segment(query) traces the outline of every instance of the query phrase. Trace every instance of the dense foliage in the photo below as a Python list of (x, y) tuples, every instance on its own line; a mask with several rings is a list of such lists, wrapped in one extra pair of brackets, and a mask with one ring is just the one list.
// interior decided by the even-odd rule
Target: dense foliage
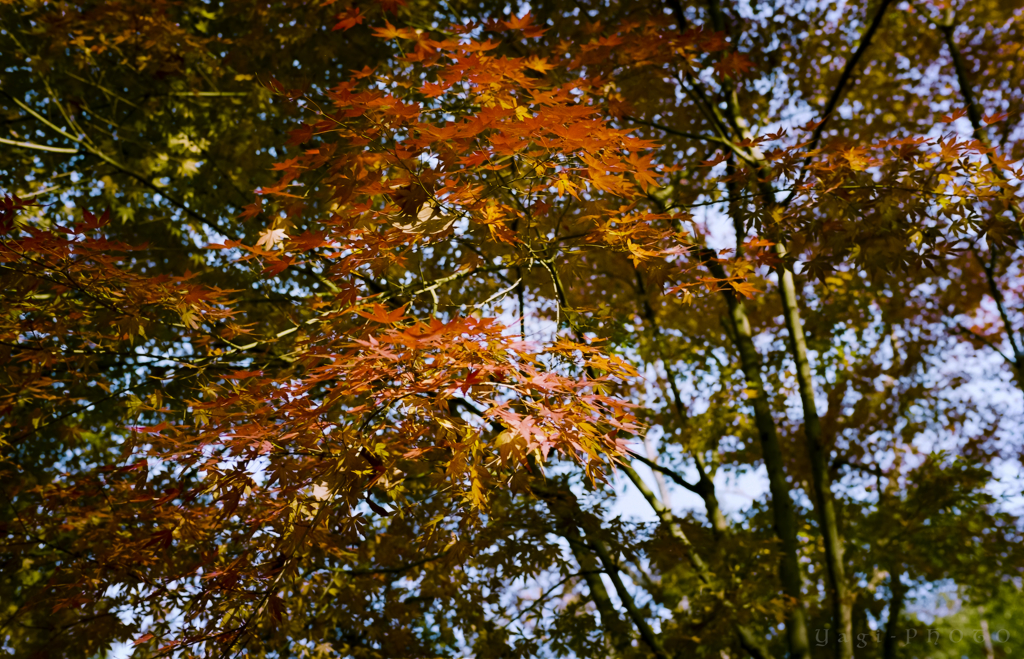
[[(1020, 474), (1024, 452), (1024, 214), (1021, 207), (1024, 8), (997, 0), (892, 2), (678, 0), (498, 2), (102, 0), (78, 2), (0, 1), (0, 492), (0, 648), (10, 655), (48, 657), (142, 656), (401, 657), (1011, 657), (1024, 639), (1019, 613), (1023, 568)], [(936, 602), (963, 607), (934, 621)]]

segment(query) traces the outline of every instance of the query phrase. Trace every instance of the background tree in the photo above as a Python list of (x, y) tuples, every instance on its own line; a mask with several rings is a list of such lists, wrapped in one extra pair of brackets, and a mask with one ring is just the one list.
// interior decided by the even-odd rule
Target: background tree
[[(3, 69), (2, 337), (3, 615), (4, 649), (30, 656), (97, 656), (117, 642), (141, 655), (266, 656), (925, 656), (904, 632), (933, 594), (954, 584), (965, 601), (1015, 602), (1021, 575), (1019, 493), (1021, 399), (1019, 137), (1021, 10), (1001, 3), (708, 3), (609, 2), (471, 3), (13, 3), (0, 8)], [(738, 480), (757, 490), (742, 507), (728, 491)], [(986, 656), (1010, 656), (992, 634)]]

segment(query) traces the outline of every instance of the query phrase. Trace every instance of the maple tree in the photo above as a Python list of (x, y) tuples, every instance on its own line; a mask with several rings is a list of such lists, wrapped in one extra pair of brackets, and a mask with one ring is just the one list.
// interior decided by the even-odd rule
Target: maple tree
[[(595, 656), (908, 657), (931, 651), (904, 634), (928, 597), (951, 584), (977, 608), (977, 623), (1010, 625), (1024, 567), (1016, 506), (1024, 384), (1019, 136), (1023, 11), (1001, 2), (543, 2), (520, 8), (500, 3), (102, 1), (0, 4), (2, 78), (0, 408), (1, 647), (20, 656), (101, 656), (116, 647), (139, 656)], [(988, 634), (987, 657), (1010, 656), (1013, 647)]]

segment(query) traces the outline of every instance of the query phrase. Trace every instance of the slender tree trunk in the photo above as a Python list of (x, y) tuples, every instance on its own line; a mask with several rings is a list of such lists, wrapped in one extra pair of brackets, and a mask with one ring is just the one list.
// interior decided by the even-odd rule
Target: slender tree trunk
[(802, 580), (798, 560), (797, 520), (786, 477), (782, 451), (761, 375), (761, 361), (753, 341), (752, 330), (744, 304), (728, 291), (726, 296), (748, 391), (754, 412), (771, 494), (775, 533), (781, 544), (782, 552), (779, 570), (783, 591), (792, 603), (787, 616), (787, 633), (791, 659), (806, 659), (810, 657), (810, 647), (806, 617), (803, 605)]
[(548, 507), (559, 524), (559, 533), (565, 537), (583, 577), (598, 613), (601, 627), (604, 631), (606, 645), (611, 649), (621, 652), (630, 646), (629, 634), (610, 597), (601, 576), (602, 570), (597, 560), (587, 549), (585, 540), (579, 531), (575, 498), (570, 498), (546, 492), (541, 496), (547, 501)]
[[(661, 472), (654, 470), (653, 474), (659, 489), (659, 493), (666, 506), (671, 507), (671, 496), (664, 476)], [(644, 446), (648, 459), (653, 463), (657, 464), (658, 461), (656, 452), (648, 437), (644, 436)]]
[[(769, 479), (775, 534), (780, 542), (782, 552), (779, 569), (783, 592), (790, 600), (786, 629), (791, 659), (810, 659), (810, 644), (802, 591), (802, 580), (798, 558), (797, 520), (785, 472), (784, 462), (776, 428), (761, 375), (762, 363), (753, 341), (752, 329), (743, 302), (727, 289), (723, 294), (727, 302), (734, 341), (740, 355), (741, 366), (752, 405), (766, 469)], [(708, 512), (716, 529), (725, 529), (725, 522), (714, 496), (714, 489), (703, 463), (695, 453), (697, 464), (702, 476), (700, 486), (708, 495), (704, 500), (715, 504)], [(700, 259), (715, 277), (726, 280), (726, 274), (709, 250), (698, 250)], [(680, 417), (685, 415), (674, 379), (669, 379)], [(649, 303), (644, 295), (644, 301), (649, 310)]]
[(982, 618), (980, 624), (983, 635), (984, 645), (986, 652), (986, 659), (995, 659), (994, 647), (992, 641), (989, 626), (986, 619)]
[[(889, 604), (889, 613), (885, 631), (885, 637), (883, 645), (883, 659), (895, 659), (897, 652), (899, 631), (898, 627), (903, 605), (905, 593), (905, 588), (898, 570), (894, 570), (891, 575), (891, 581), (892, 597)], [(852, 645), (852, 636), (848, 645)]]
[[(671, 536), (683, 546), (688, 561), (702, 583), (712, 587), (717, 581), (710, 568), (698, 553), (672, 513), (656, 496), (633, 468), (625, 464), (622, 469), (647, 501)], [(736, 623), (735, 628), (742, 647), (755, 659), (772, 659), (763, 639), (748, 627)]]
[[(714, 576), (677, 523), (669, 506), (668, 492), (663, 473), (653, 470), (664, 497), (660, 502), (631, 466), (626, 465), (624, 471), (647, 501), (674, 538), (683, 545), (689, 561), (703, 583), (711, 586)], [(684, 430), (689, 419), (678, 388), (676, 375), (666, 355), (661, 341), (662, 335), (653, 309), (647, 296), (647, 290), (639, 270), (634, 270), (643, 314), (651, 329), (657, 355), (664, 367), (679, 427)], [(700, 479), (695, 487), (688, 486), (703, 499), (716, 542), (720, 541), (728, 529), (728, 524), (719, 506), (713, 481), (710, 477), (708, 467), (699, 453), (694, 450), (693, 454)], [(735, 628), (741, 646), (754, 659), (773, 659), (762, 638), (747, 626), (737, 624)], [(650, 462), (656, 466), (655, 456), (648, 455)]]
[[(843, 562), (843, 551), (837, 523), (826, 454), (822, 443), (820, 423), (814, 401), (813, 386), (792, 271), (784, 262), (778, 271), (780, 288), (795, 361), (805, 420), (805, 430), (812, 467), (812, 478), (815, 491), (815, 507), (821, 524), (826, 553), (826, 570), (833, 597), (833, 611), (835, 623), (841, 632), (852, 638), (852, 603), (849, 599)], [(879, 27), (892, 0), (882, 0), (857, 49), (846, 62), (839, 80), (824, 109), (824, 119), (814, 131), (813, 145), (817, 144), (830, 117)], [(777, 202), (771, 181), (771, 170), (758, 148), (744, 149), (729, 140), (731, 152), (742, 157), (758, 171), (760, 181), (758, 185), (765, 204), (769, 209), (780, 208), (785, 205)], [(749, 384), (753, 371), (758, 370), (761, 364), (750, 361), (757, 355), (742, 329), (746, 321), (742, 304), (731, 295), (730, 311), (736, 328), (743, 367)], [(724, 122), (739, 139), (750, 140), (749, 123), (739, 114), (735, 87), (727, 80), (725, 84), (726, 117)], [(767, 412), (759, 412), (755, 397), (755, 413), (762, 438), (767, 466), (778, 440), (765, 435), (770, 417)], [(725, 32), (728, 26), (717, 0), (708, 0), (709, 13), (714, 29)], [(732, 206), (731, 211), (736, 228), (738, 254), (744, 226), (738, 208)], [(852, 646), (839, 644), (836, 657), (843, 659), (852, 659)], [(784, 482), (776, 484), (769, 466), (769, 475), (774, 501), (783, 490)], [(781, 257), (785, 255), (785, 244), (780, 239), (776, 245)], [(680, 28), (684, 28), (682, 13), (680, 9), (676, 13)], [(801, 649), (794, 646), (791, 650), (795, 656)]]
[[(599, 536), (598, 529), (588, 529), (581, 524), (587, 534), (588, 544), (598, 556), (615, 588), (618, 596), (643, 641), (658, 659), (669, 659), (668, 655), (649, 623), (636, 606), (634, 600), (622, 581), (615, 559), (604, 542)], [(567, 505), (569, 511), (565, 526), (575, 528), (577, 520), (582, 521), (583, 513), (574, 494), (570, 491), (566, 490), (555, 493), (550, 492), (546, 495)], [(568, 303), (555, 266), (549, 262), (547, 265), (556, 291), (560, 312), (568, 310)], [(587, 343), (584, 337), (574, 325), (575, 339), (581, 343)], [(598, 379), (596, 374), (589, 365), (586, 372), (592, 380)], [(548, 491), (549, 487), (546, 482), (542, 482), (538, 491)]]
[[(635, 270), (638, 292), (644, 317), (650, 327), (658, 356), (665, 368), (667, 381), (680, 430), (684, 431), (689, 420), (689, 416), (685, 407), (678, 387), (676, 374), (668, 359), (661, 342), (662, 336), (661, 329), (649, 300), (646, 286), (639, 270)], [(705, 502), (708, 518), (717, 538), (726, 531), (727, 524), (716, 497), (710, 471), (702, 455), (697, 451), (692, 451), (699, 477), (698, 493)], [(655, 471), (656, 478), (662, 475)], [(663, 499), (668, 506), (668, 498)], [(659, 483), (663, 483), (663, 476)]]
[(595, 535), (590, 538), (590, 544), (602, 562), (605, 572), (609, 577), (623, 606), (636, 628), (642, 641), (657, 659), (669, 659), (669, 655), (662, 645), (659, 637), (655, 633), (647, 620), (636, 605), (635, 601), (623, 582), (614, 557), (605, 543)]
[[(852, 639), (853, 635), (852, 601), (848, 591), (843, 555), (843, 549), (831, 486), (830, 467), (816, 405), (810, 364), (797, 299), (797, 294), (792, 271), (783, 265), (778, 271), (780, 292), (785, 312), (785, 318), (790, 337), (790, 347), (796, 366), (796, 371), (803, 412), (805, 437), (810, 460), (815, 504), (825, 551), (826, 573), (832, 595), (833, 617), (839, 632)], [(840, 659), (853, 659), (852, 643), (836, 645), (836, 656)], [(780, 242), (775, 247), (780, 258), (786, 258), (786, 247)]]
[[(668, 654), (622, 581), (615, 559), (607, 545), (593, 529), (589, 530), (583, 522), (583, 513), (574, 494), (566, 488), (556, 488), (539, 476), (540, 483), (533, 489), (539, 496), (547, 501), (549, 508), (559, 523), (561, 532), (568, 541), (582, 572), (606, 633), (606, 643), (620, 654), (632, 647), (630, 635), (612, 602), (601, 576), (602, 572), (608, 575), (625, 610), (638, 632), (641, 640), (657, 659), (670, 659)], [(600, 563), (590, 553), (588, 548), (593, 550)]]

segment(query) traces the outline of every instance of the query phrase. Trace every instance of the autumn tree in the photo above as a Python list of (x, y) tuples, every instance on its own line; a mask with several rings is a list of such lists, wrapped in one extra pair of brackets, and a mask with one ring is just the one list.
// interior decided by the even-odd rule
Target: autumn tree
[[(255, 656), (928, 657), (926, 635), (909, 636), (926, 604), (951, 587), (982, 623), (1010, 624), (1024, 566), (1019, 508), (1024, 367), (1019, 144), (1024, 10), (1001, 2), (531, 2), (222, 2), (116, 1), (0, 4), (2, 146), (0, 404), (2, 648), (19, 656)], [(984, 657), (1011, 656), (997, 630), (990, 630)], [(975, 624), (971, 613), (939, 625)]]

